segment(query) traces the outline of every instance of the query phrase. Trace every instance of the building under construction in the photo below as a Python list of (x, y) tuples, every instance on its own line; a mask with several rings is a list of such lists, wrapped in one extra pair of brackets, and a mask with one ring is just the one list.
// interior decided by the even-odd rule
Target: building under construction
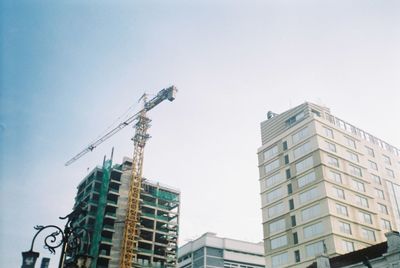
[[(79, 225), (85, 227), (89, 230), (91, 239), (89, 254), (94, 257), (92, 264), (92, 268), (120, 267), (120, 258), (124, 231), (129, 190), (132, 174), (132, 159), (124, 158), (122, 164), (112, 164), (110, 160), (104, 161), (103, 166), (96, 167), (82, 180), (78, 187), (78, 192), (74, 202), (76, 207), (83, 202), (87, 204), (88, 213), (79, 220)], [(140, 196), (140, 222), (138, 222), (139, 232), (138, 244), (134, 264), (140, 267), (176, 267), (179, 220), (180, 191), (143, 178)]]

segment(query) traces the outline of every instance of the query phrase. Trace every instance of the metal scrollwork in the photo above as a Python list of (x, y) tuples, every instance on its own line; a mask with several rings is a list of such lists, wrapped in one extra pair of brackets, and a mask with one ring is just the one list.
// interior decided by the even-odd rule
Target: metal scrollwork
[(45, 243), (44, 248), (48, 250), (51, 254), (55, 254), (55, 249), (59, 247), (63, 244), (65, 237), (63, 232), (62, 229), (57, 226), (53, 225), (41, 226), (43, 225), (38, 225), (33, 228), (39, 231), (35, 234), (35, 235), (32, 241), (31, 248), (32, 251), (33, 247), (36, 237), (43, 231), (47, 229), (52, 229), (56, 231), (54, 231), (45, 237), (44, 242)]
[(57, 248), (62, 247), (60, 257), (59, 268), (64, 267), (64, 262), (67, 257), (67, 261), (71, 260), (76, 262), (75, 258), (79, 256), (87, 256), (91, 258), (87, 253), (88, 247), (90, 243), (90, 234), (86, 228), (76, 224), (77, 219), (88, 212), (86, 211), (87, 203), (82, 203), (75, 207), (75, 208), (71, 213), (64, 217), (58, 217), (63, 220), (67, 220), (63, 230), (59, 227), (55, 225), (37, 225), (33, 228), (37, 231), (33, 238), (30, 250), (21, 254), (23, 254), (24, 262), (28, 258), (34, 258), (34, 263), (39, 255), (39, 253), (33, 251), (33, 246), (38, 235), (46, 230), (50, 233), (44, 238), (44, 248), (48, 250), (51, 254), (55, 254)]

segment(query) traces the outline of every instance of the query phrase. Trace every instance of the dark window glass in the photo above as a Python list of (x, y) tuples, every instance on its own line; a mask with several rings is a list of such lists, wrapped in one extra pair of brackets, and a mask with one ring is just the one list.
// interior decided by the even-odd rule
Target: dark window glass
[(206, 260), (206, 264), (208, 268), (208, 265), (215, 267), (224, 267), (224, 260), (221, 258), (207, 257)]
[(298, 236), (296, 231), (294, 234), (293, 232), (293, 238), (294, 244), (298, 244)]
[(193, 258), (196, 259), (200, 257), (204, 256), (204, 248), (201, 248), (197, 250), (193, 253)]
[(206, 250), (207, 253), (206, 254), (210, 256), (221, 257), (223, 257), (223, 251), (222, 249), (207, 247)]
[(289, 194), (293, 193), (292, 192), (292, 184), (289, 184), (287, 185), (288, 193)]
[(291, 174), (290, 169), (287, 169), (286, 172), (286, 178), (289, 179), (291, 178)]
[(294, 203), (293, 199), (290, 199), (289, 202), (289, 206), (290, 210), (293, 210), (294, 208)]
[(288, 148), (288, 146), (287, 141), (284, 141), (283, 144), (283, 150), (287, 150)]
[(289, 164), (289, 157), (290, 156), (286, 155), (285, 154), (284, 159), (285, 164)]
[(294, 214), (292, 217), (291, 215), (291, 223), (292, 227), (295, 227), (296, 225), (296, 218)]
[(297, 251), (294, 251), (295, 259), (296, 262), (300, 262), (300, 254), (299, 250), (295, 250)]

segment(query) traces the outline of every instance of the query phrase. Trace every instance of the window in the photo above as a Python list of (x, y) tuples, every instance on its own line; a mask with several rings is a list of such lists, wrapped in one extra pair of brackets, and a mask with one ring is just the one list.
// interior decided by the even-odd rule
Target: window
[(349, 241), (343, 240), (342, 239), (343, 248), (344, 248), (346, 252), (353, 252), (354, 250), (354, 243)]
[(308, 153), (309, 151), (310, 153), (311, 148), (311, 144), (310, 142), (306, 142), (295, 149), (293, 151), (295, 159), (296, 159)]
[(298, 173), (302, 172), (310, 168), (311, 166), (312, 168), (313, 162), (313, 157), (311, 156), (297, 163), (296, 164), (296, 169), (297, 173)]
[(299, 200), (301, 204), (303, 204), (313, 199), (314, 199), (320, 195), (319, 190), (318, 188), (314, 188), (300, 194), (299, 195)]
[(380, 177), (374, 174), (371, 174), (371, 177), (374, 182), (381, 185), (382, 183)]
[(313, 171), (309, 173), (298, 178), (298, 187), (302, 187), (314, 181), (315, 181), (316, 177), (315, 172)]
[(264, 154), (264, 160), (267, 160), (277, 155), (278, 153), (278, 146), (276, 145), (271, 148), (270, 148), (265, 151), (264, 150), (263, 156)]
[(294, 252), (295, 258), (295, 262), (300, 262), (301, 261), (300, 254), (299, 250), (295, 250)]
[(278, 199), (283, 196), (283, 188), (281, 187), (278, 188), (272, 191), (267, 193), (266, 195), (266, 199), (267, 203), (269, 203), (273, 202), (273, 201)]
[(294, 203), (293, 199), (290, 199), (289, 202), (289, 209), (292, 210), (294, 209)]
[(385, 199), (384, 194), (384, 192), (383, 191), (379, 189), (375, 189), (375, 193), (377, 197), (381, 199)]
[(352, 234), (351, 229), (351, 228), (350, 224), (343, 222), (339, 222), (339, 228), (340, 232), (351, 235)]
[(395, 178), (393, 170), (386, 168), (386, 171), (387, 175), (391, 178)]
[(358, 155), (352, 152), (348, 151), (347, 150), (348, 155), (348, 159), (355, 162), (359, 162), (359, 160)]
[(388, 231), (392, 230), (390, 221), (383, 219), (381, 219), (381, 225), (384, 230), (390, 230)]
[(308, 257), (315, 257), (315, 256), (324, 252), (324, 246), (323, 241), (319, 241), (319, 242), (311, 244), (306, 246), (306, 253)]
[(293, 190), (292, 189), (292, 184), (288, 184), (287, 186), (288, 194), (292, 194)]
[(281, 174), (279, 173), (277, 173), (275, 174), (270, 177), (266, 179), (265, 183), (267, 188), (278, 183), (283, 181), (285, 179), (283, 179)]
[(193, 258), (196, 259), (200, 257), (204, 256), (204, 248), (201, 248), (193, 252)]
[(339, 163), (337, 158), (331, 156), (327, 156), (328, 164), (336, 167), (339, 167)]
[(271, 249), (274, 249), (287, 245), (287, 237), (288, 236), (284, 235), (273, 239), (271, 239)]
[(268, 216), (271, 218), (275, 216), (284, 212), (284, 206), (283, 202), (281, 203), (279, 203), (273, 206), (268, 208)]
[(374, 157), (375, 155), (374, 154), (374, 150), (371, 148), (366, 146), (367, 153), (369, 156)]
[(272, 256), (271, 259), (272, 263), (272, 267), (281, 267), (288, 263), (289, 257), (287, 252), (285, 252), (278, 255)]
[(320, 204), (317, 204), (315, 205), (305, 209), (301, 212), (303, 222), (308, 220), (316, 217), (320, 215), (322, 211), (321, 208)]
[(361, 192), (365, 192), (365, 187), (364, 183), (361, 182), (356, 180), (352, 180), (352, 185), (353, 189), (354, 189)]
[(350, 147), (355, 149), (356, 148), (356, 144), (355, 140), (352, 139), (348, 137), (345, 137), (347, 145)]
[(276, 221), (275, 221), (269, 224), (269, 231), (270, 233), (274, 233), (279, 232), (285, 230), (285, 219), (281, 219)]
[(378, 169), (377, 164), (374, 162), (370, 160), (368, 161), (369, 163), (369, 167), (372, 169), (377, 171)]
[(206, 247), (206, 254), (210, 256), (219, 257), (223, 257), (223, 250), (218, 248), (216, 248)]
[(289, 126), (293, 125), (295, 123), (300, 120), (304, 118), (305, 114), (304, 115), (304, 111), (303, 111), (298, 114), (289, 118), (290, 119), (286, 120), (286, 125)]
[(386, 156), (387, 155), (382, 155), (384, 163), (388, 165), (391, 165), (391, 161), (390, 157)]
[(332, 152), (336, 152), (336, 148), (335, 144), (325, 141), (327, 150), (331, 151)]
[(362, 228), (361, 229), (362, 237), (367, 240), (374, 241), (375, 241), (375, 235), (374, 231), (368, 229)]
[[(221, 258), (208, 257), (206, 258), (206, 262), (207, 266), (205, 267), (223, 267), (224, 263), (224, 260)], [(193, 266), (196, 267), (198, 266)]]
[(284, 158), (284, 162), (285, 164), (289, 164), (289, 155), (285, 155)]
[(288, 146), (287, 141), (284, 141), (282, 145), (283, 145), (283, 149), (285, 152), (288, 148)]
[(276, 160), (269, 163), (264, 166), (265, 172), (267, 173), (279, 167), (279, 159)]
[(286, 178), (289, 179), (291, 178), (291, 173), (290, 169), (288, 169), (284, 172), (286, 173)]
[(292, 227), (295, 227), (296, 225), (296, 219), (295, 215), (292, 215), (291, 218), (291, 223)]
[(307, 127), (305, 128), (304, 128), (296, 133), (292, 135), (292, 139), (294, 144), (300, 141), (301, 140), (303, 140), (308, 134), (308, 127)]
[(311, 109), (311, 112), (316, 115), (316, 116), (321, 117), (321, 113), (320, 112), (313, 109)]
[(295, 245), (298, 244), (298, 236), (297, 232), (294, 232), (293, 235), (293, 241)]
[(291, 179), (289, 178), (293, 175), (290, 174), (290, 168), (285, 170), (286, 175), (286, 179)]
[(334, 138), (332, 129), (331, 129), (324, 127), (323, 126), (324, 131), (324, 135), (327, 137), (331, 138), (332, 139)]
[(372, 216), (370, 214), (363, 212), (359, 211), (359, 217), (363, 223), (372, 224)]
[(336, 209), (337, 213), (341, 215), (348, 216), (348, 211), (346, 206), (340, 204), (336, 204)]
[(360, 206), (364, 207), (368, 207), (368, 199), (364, 197), (360, 196), (356, 196), (355, 198), (356, 200), (356, 204), (358, 204)]
[(334, 181), (338, 183), (342, 183), (342, 181), (341, 174), (330, 170), (329, 173), (330, 178)]
[(314, 224), (303, 228), (304, 238), (306, 239), (317, 236), (323, 232), (323, 226), (321, 222)]
[(388, 211), (387, 206), (382, 204), (378, 203), (378, 208), (379, 212), (380, 212), (387, 215), (388, 213)]
[(350, 174), (361, 177), (362, 175), (361, 169), (358, 167), (350, 165), (349, 168)]
[(336, 196), (337, 197), (341, 199), (345, 199), (345, 194), (343, 189), (335, 188), (334, 189)]

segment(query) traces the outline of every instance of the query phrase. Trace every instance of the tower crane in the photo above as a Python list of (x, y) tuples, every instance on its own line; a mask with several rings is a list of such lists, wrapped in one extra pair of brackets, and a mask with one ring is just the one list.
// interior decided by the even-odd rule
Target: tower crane
[(138, 243), (140, 219), (139, 209), (140, 203), (140, 194), (141, 188), (144, 153), (144, 149), (146, 142), (150, 137), (147, 131), (150, 126), (150, 120), (147, 116), (147, 112), (165, 100), (174, 101), (177, 90), (175, 86), (171, 86), (162, 90), (154, 97), (148, 101), (146, 97), (143, 98), (144, 103), (144, 107), (138, 112), (90, 144), (82, 151), (65, 163), (66, 167), (87, 153), (91, 151), (102, 143), (128, 125), (135, 121), (135, 133), (133, 139), (134, 145), (134, 149), (132, 165), (132, 172), (128, 197), (128, 201), (126, 215), (124, 225), (124, 232), (122, 242), (120, 258), (120, 268), (131, 268), (133, 263), (136, 259), (136, 255)]

